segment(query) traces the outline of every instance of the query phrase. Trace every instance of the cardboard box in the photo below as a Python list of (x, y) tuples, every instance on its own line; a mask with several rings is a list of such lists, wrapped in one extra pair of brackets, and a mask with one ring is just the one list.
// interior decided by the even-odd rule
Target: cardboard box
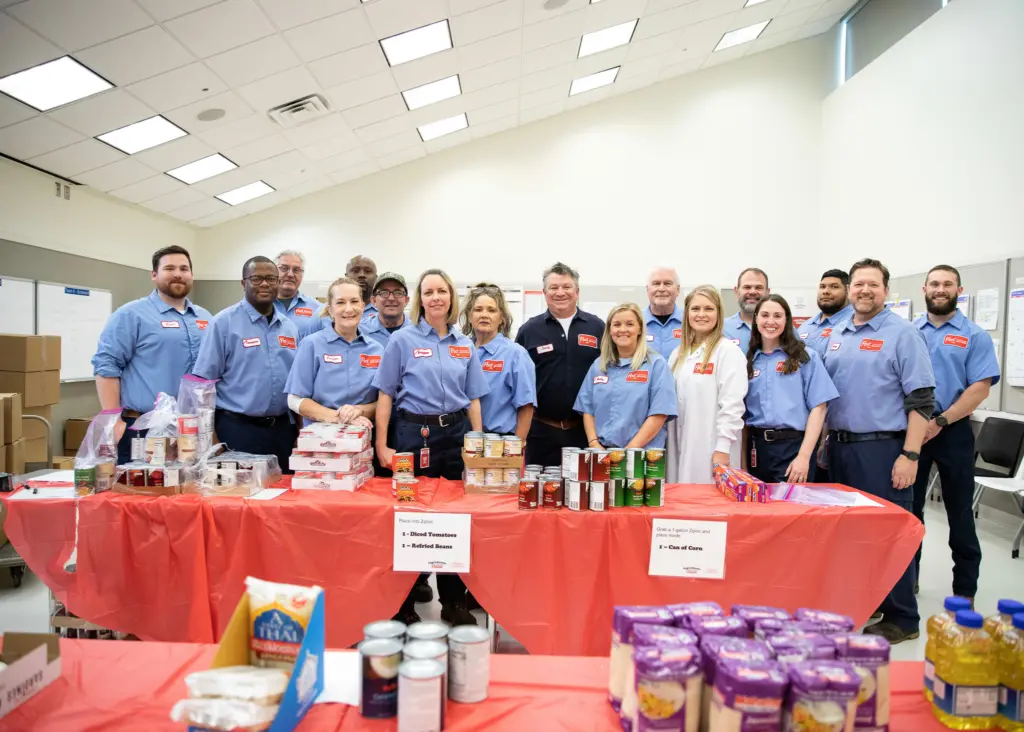
[(55, 456), (52, 462), (52, 468), (56, 470), (74, 470), (74, 456), (69, 457), (59, 456)]
[(66, 453), (74, 456), (84, 439), (90, 425), (92, 418), (70, 418), (65, 421), (64, 430), (64, 445)]
[(26, 463), (47, 463), (49, 459), (48, 450), (48, 441), (45, 436), (31, 439), (22, 438), (24, 443), (24, 457)]
[(59, 371), (61, 367), (61, 340), (59, 336), (0, 334), (0, 371), (26, 372), (43, 371)]
[(22, 437), (22, 399), (20, 393), (0, 393), (0, 420), (2, 424), (0, 444), (11, 444)]
[(519, 456), (492, 458), (470, 456), (463, 450), (462, 455), (465, 467), (485, 469), (490, 468), (518, 468), (522, 470), (524, 466), (525, 460), (524, 456)]
[(56, 634), (46, 634), (8, 632), (4, 635), (2, 652), (0, 659), (8, 666), (0, 672), (0, 699), (4, 700), (0, 707), (0, 719), (22, 704), (27, 702), (49, 684), (61, 677), (60, 640)]
[(372, 464), (373, 452), (369, 449), (361, 453), (331, 453), (332, 457), (306, 457), (293, 454), (289, 458), (289, 468), (294, 471), (322, 471), (340, 473), (355, 473)]
[(25, 442), (23, 438), (11, 444), (3, 446), (4, 456), (3, 461), (3, 471), (14, 475), (22, 475), (25, 471)]
[(36, 407), (57, 404), (60, 399), (60, 371), (52, 371), (19, 372), (7, 371), (0, 371), (0, 391), (7, 392), (16, 392), (22, 394), (22, 407)]
[[(32, 419), (22, 419), (22, 436), (28, 439), (38, 438), (47, 436), (46, 426), (38, 420)], [(49, 422), (52, 430), (54, 428), (52, 417), (52, 405), (37, 407), (28, 407), (22, 409), (22, 416), (29, 415), (33, 415), (41, 417)]]
[(361, 473), (344, 475), (340, 475), (333, 479), (292, 478), (290, 487), (294, 490), (325, 490), (354, 492), (373, 477), (373, 470), (367, 470)]

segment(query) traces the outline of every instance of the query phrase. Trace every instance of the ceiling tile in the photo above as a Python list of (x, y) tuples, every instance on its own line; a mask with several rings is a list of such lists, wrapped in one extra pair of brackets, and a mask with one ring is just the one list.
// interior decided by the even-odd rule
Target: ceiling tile
[[(523, 4), (524, 8), (524, 24), (530, 24), (535, 23), (577, 10), (585, 8), (588, 4), (590, 0), (570, 0), (560, 7), (553, 9), (545, 8), (546, 0), (524, 0)], [(605, 0), (610, 2), (614, 2), (618, 0)]]
[(292, 129), (285, 130), (283, 134), (295, 147), (312, 145), (327, 140), (335, 140), (339, 143), (350, 141), (353, 147), (358, 143), (341, 113), (334, 113), (329, 116), (302, 125)]
[(38, 114), (34, 109), (15, 100), (3, 94), (0, 94), (0, 128), (28, 119)]
[(451, 16), (458, 15), (482, 8), (500, 1), (501, 0), (449, 0), (449, 5)]
[(731, 16), (726, 15), (690, 25), (684, 30), (680, 44), (680, 48), (689, 53), (701, 53), (710, 54), (720, 41), (722, 36), (730, 26)]
[(276, 106), (322, 91), (309, 71), (304, 67), (298, 67), (238, 88), (239, 94), (258, 112), (264, 112)]
[(242, 145), (224, 150), (223, 154), (233, 162), (240, 166), (247, 166), (291, 150), (295, 147), (293, 143), (280, 134), (276, 134), (249, 142)]
[(343, 112), (344, 117), (352, 129), (357, 129), (404, 113), (408, 110), (403, 100), (398, 96), (391, 96)]
[(521, 58), (515, 57), (482, 67), (460, 73), (460, 81), (464, 93), (474, 91), (514, 79), (519, 77), (521, 69)]
[(418, 132), (414, 130), (408, 130), (397, 135), (380, 141), (369, 144), (366, 147), (367, 153), (372, 157), (377, 158), (416, 146), (422, 144), (422, 140)]
[[(254, 113), (252, 108), (234, 92), (230, 91), (210, 97), (198, 102), (165, 113), (165, 117), (192, 134), (200, 133), (216, 127), (247, 118)], [(204, 122), (198, 118), (199, 114), (212, 109), (223, 109), (224, 115), (218, 119)]]
[(746, 43), (711, 53), (702, 64), (702, 68), (708, 68), (732, 61), (741, 58), (746, 55), (750, 47), (750, 43)]
[(137, 0), (142, 7), (150, 13), (159, 23), (220, 2), (222, 0)]
[(360, 147), (349, 151), (320, 160), (316, 163), (317, 167), (324, 172), (329, 174), (337, 171), (347, 169), (370, 159), (364, 147)]
[(110, 191), (111, 194), (133, 203), (141, 203), (172, 192), (181, 190), (185, 188), (184, 184), (167, 175), (161, 174), (121, 188)]
[(144, 202), (140, 204), (147, 208), (158, 212), (165, 213), (206, 199), (207, 196), (191, 187), (186, 187), (179, 190), (165, 194)]
[(565, 109), (565, 100), (539, 106), (526, 110), (521, 111), (519, 117), (521, 126), (523, 125), (559, 114)]
[(856, 0), (828, 0), (817, 9), (812, 17), (812, 21), (821, 20), (828, 18), (835, 15), (844, 15), (856, 2)]
[(532, 74), (523, 77), (520, 84), (520, 93), (524, 95), (532, 93), (571, 82), (574, 77), (572, 63)]
[[(613, 86), (613, 93), (619, 95), (647, 87), (657, 82), (660, 65), (659, 68), (644, 74), (639, 74), (625, 78), (618, 78)], [(654, 59), (645, 59), (642, 63), (649, 61), (654, 61)]]
[(716, 18), (721, 19), (742, 8), (747, 0), (694, 0), (696, 1), (655, 14), (646, 13), (640, 20), (633, 37), (634, 42), (680, 28), (686, 27)]
[(626, 59), (628, 49), (625, 45), (576, 60), (573, 65), (574, 79), (621, 65)]
[(565, 106), (566, 110), (577, 109), (606, 99), (611, 95), (615, 82), (611, 85), (602, 87), (575, 95), (567, 100)]
[(167, 22), (164, 26), (194, 53), (201, 58), (206, 58), (246, 44), (274, 33), (275, 29), (257, 5), (255, 0), (225, 0), (219, 3)]
[(87, 139), (64, 148), (53, 151), (37, 157), (31, 158), (26, 162), (37, 167), (68, 177), (73, 177), (79, 174), (125, 158), (124, 154), (105, 144), (92, 139)]
[(784, 8), (783, 13), (788, 14), (797, 10), (813, 6), (815, 9), (823, 4), (824, 0), (789, 0)]
[(470, 95), (460, 95), (415, 110), (410, 113), (412, 124), (416, 127), (452, 117), (468, 110)]
[(294, 185), (289, 186), (285, 191), (292, 200), (303, 197), (335, 185), (334, 181), (327, 176), (322, 174), (318, 174)]
[(346, 135), (342, 137), (330, 137), (315, 143), (298, 148), (301, 153), (311, 160), (320, 161), (344, 153), (353, 149), (357, 149), (360, 143), (359, 139), (354, 136)]
[(233, 208), (244, 214), (250, 214), (262, 211), (289, 200), (287, 193), (275, 191), (234, 207)]
[(806, 23), (815, 12), (815, 7), (806, 7), (793, 12), (789, 12), (773, 19), (765, 29), (758, 40), (762, 40), (764, 37), (778, 34), (787, 31), (791, 31), (797, 27)]
[(519, 110), (519, 104), (517, 99), (512, 99), (507, 101), (470, 111), (468, 117), (471, 129), (478, 125), (491, 123), (497, 120), (516, 116)]
[(469, 110), (478, 109), (511, 99), (519, 98), (520, 88), (520, 79), (491, 86), (468, 94), (463, 95), (465, 109)]
[(295, 169), (268, 174), (263, 178), (266, 182), (278, 191), (286, 191), (298, 185), (314, 180), (320, 179), (325, 177), (323, 173), (316, 167), (310, 166), (302, 169)]
[(219, 212), (229, 207), (229, 205), (215, 198), (207, 198), (205, 199), (188, 205), (181, 208), (170, 211), (168, 215), (181, 220), (190, 222)]
[(615, 84), (627, 79), (638, 76), (656, 75), (661, 66), (660, 60), (656, 57), (651, 56), (635, 60), (628, 60), (623, 63), (617, 76)]
[(520, 56), (522, 49), (522, 33), (521, 28), (468, 45), (460, 45), (456, 47), (461, 67), (467, 70), (490, 64), (502, 60)]
[(634, 60), (658, 55), (678, 47), (683, 33), (682, 29), (669, 32), (638, 41), (634, 40), (627, 45), (627, 59)]
[(61, 125), (45, 116), (40, 115), (0, 129), (0, 152), (20, 160), (23, 160), (65, 147), (84, 139), (81, 134)]
[(493, 121), (480, 124), (473, 125), (469, 128), (474, 139), (481, 139), (506, 130), (516, 127), (518, 124), (518, 114), (514, 114)]
[(569, 81), (535, 92), (523, 94), (520, 100), (520, 108), (521, 114), (534, 107), (542, 106), (561, 101), (567, 100), (569, 93)]
[(150, 26), (153, 22), (147, 14), (131, 0), (47, 0), (30, 0), (9, 7), (6, 11), (52, 42), (69, 51), (81, 50)]
[(659, 80), (662, 80), (679, 76), (693, 72), (700, 68), (703, 62), (703, 58), (697, 58), (680, 62), (679, 63), (663, 65), (659, 73)]
[(453, 48), (445, 51), (427, 56), (392, 68), (391, 72), (400, 89), (409, 89), (459, 73), (458, 54)]
[(787, 43), (791, 40), (791, 39), (796, 30), (791, 28), (786, 31), (766, 36), (763, 35), (756, 40), (751, 45), (751, 49), (748, 55), (772, 49)]
[(246, 167), (245, 170), (259, 179), (272, 174), (293, 169), (303, 169), (315, 166), (300, 153), (296, 150), (292, 150)]
[(663, 12), (670, 9), (693, 2), (693, 0), (648, 0), (644, 15), (652, 15)]
[(744, 8), (732, 14), (732, 21), (728, 30), (734, 30), (747, 27), (754, 24), (773, 19), (779, 16), (788, 0), (769, 0), (753, 6)]
[(411, 129), (415, 126), (410, 114), (403, 114), (386, 120), (357, 129), (355, 133), (357, 140), (364, 145), (371, 142), (375, 142), (398, 134)]
[(165, 172), (213, 154), (218, 151), (195, 136), (186, 136), (163, 144), (136, 154), (132, 157), (160, 172)]
[(155, 111), (124, 90), (116, 88), (65, 106), (48, 113), (49, 117), (89, 137), (93, 137), (154, 116)]
[(124, 86), (194, 62), (194, 57), (176, 40), (159, 26), (153, 26), (77, 53), (76, 59), (116, 85)]
[(466, 45), (520, 28), (523, 21), (523, 0), (503, 0), (475, 11), (453, 17), (450, 22), (453, 43), (457, 46)]
[(844, 14), (838, 14), (831, 17), (815, 21), (812, 21), (796, 29), (791, 39), (791, 43), (797, 41), (827, 32), (837, 25), (842, 18)]
[(414, 147), (381, 156), (376, 160), (382, 169), (386, 169), (398, 166), (426, 156), (426, 150), (424, 145), (421, 144)]
[(334, 109), (349, 109), (384, 97), (389, 95), (398, 94), (399, 90), (390, 71), (383, 71), (376, 74), (367, 75), (362, 78), (325, 90)]
[(230, 86), (237, 87), (300, 65), (300, 60), (280, 35), (273, 35), (257, 41), (212, 57), (206, 60), (207, 65)]
[(283, 30), (312, 22), (348, 10), (359, 7), (359, 0), (259, 0), (266, 13), (278, 28)]
[(389, 69), (386, 59), (378, 43), (372, 43), (321, 59), (306, 64), (318, 82), (325, 88), (336, 86), (356, 79), (364, 75), (385, 71)]
[(411, 30), (423, 27), (448, 18), (448, 9), (446, 0), (379, 0), (363, 4), (363, 8), (377, 37), (381, 39)]
[(523, 54), (523, 71), (524, 75), (572, 62), (577, 56), (579, 45), (579, 40), (573, 39)]
[(574, 39), (578, 41), (583, 34), (586, 14), (585, 9), (565, 14), (534, 24), (525, 26), (523, 30), (523, 52), (533, 51), (568, 39)]
[(217, 126), (207, 130), (197, 133), (199, 137), (217, 149), (226, 149), (262, 138), (280, 131), (281, 128), (269, 120), (265, 114), (259, 113), (238, 121)]
[(368, 161), (349, 168), (350, 169), (335, 172), (330, 175), (331, 179), (338, 184), (344, 183), (351, 180), (369, 175), (380, 170), (380, 166), (374, 161)]
[(472, 135), (471, 131), (468, 127), (461, 130), (448, 134), (427, 142), (425, 145), (429, 153), (435, 153), (440, 151), (472, 140)]
[(607, 2), (602, 2), (589, 4), (586, 9), (586, 21), (584, 31), (589, 33), (609, 27), (638, 18), (647, 13), (651, 12), (648, 7), (648, 0), (614, 0)]
[(207, 228), (235, 219), (243, 217), (246, 213), (236, 210), (237, 207), (228, 206), (226, 210), (196, 220), (192, 222), (194, 225)]
[(76, 180), (98, 190), (106, 192), (132, 184), (152, 177), (154, 172), (151, 168), (132, 158), (127, 158), (76, 176)]
[(347, 50), (376, 42), (377, 38), (361, 8), (352, 10), (285, 31), (285, 37), (304, 61), (311, 61), (329, 56)]
[(159, 112), (169, 111), (211, 97), (227, 90), (227, 86), (208, 68), (203, 63), (195, 63), (131, 85), (127, 89)]
[(0, 48), (4, 49), (0, 57), (0, 76), (5, 76), (57, 58), (64, 55), (61, 50), (9, 16), (0, 13)]

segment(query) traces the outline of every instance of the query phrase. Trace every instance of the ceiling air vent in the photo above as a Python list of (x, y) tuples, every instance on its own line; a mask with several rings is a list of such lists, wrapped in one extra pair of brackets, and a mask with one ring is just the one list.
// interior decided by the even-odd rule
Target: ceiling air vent
[(318, 93), (274, 107), (268, 111), (268, 116), (283, 128), (292, 128), (330, 114), (328, 101)]

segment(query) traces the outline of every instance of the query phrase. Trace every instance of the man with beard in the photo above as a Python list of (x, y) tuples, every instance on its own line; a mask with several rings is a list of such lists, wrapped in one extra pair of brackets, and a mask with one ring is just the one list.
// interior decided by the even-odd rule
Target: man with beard
[[(991, 337), (957, 309), (957, 298), (963, 292), (959, 272), (950, 265), (937, 265), (928, 272), (923, 289), (928, 313), (914, 322), (927, 343), (936, 382), (935, 412), (927, 427), (914, 489), (914, 514), (923, 522), (926, 489), (932, 464), (937, 466), (949, 528), (949, 545), (954, 563), (952, 590), (955, 595), (973, 599), (976, 592), (982, 554), (976, 530), (972, 506), (974, 487), (974, 438), (969, 416), (989, 396), (990, 388), (1000, 380), (1000, 371)], [(919, 548), (915, 563), (920, 567), (921, 553)]]
[(177, 396), (181, 377), (191, 372), (211, 317), (208, 311), (190, 301), (187, 296), (192, 289), (193, 277), (189, 252), (180, 246), (170, 246), (153, 253), (151, 279), (156, 287), (149, 295), (121, 306), (110, 317), (100, 337), (97, 351), (92, 360), (100, 404), (103, 410), (122, 410), (114, 432), (118, 440), (118, 463), (131, 461), (131, 439), (145, 434), (127, 430), (141, 414), (152, 410), (158, 391)]
[(647, 290), (649, 305), (643, 312), (647, 333), (646, 339), (651, 348), (667, 359), (679, 345), (681, 334), (683, 313), (677, 302), (680, 292), (679, 278), (675, 270), (667, 267), (659, 267), (651, 272), (648, 279)]
[(825, 352), (825, 347), (834, 327), (853, 316), (853, 309), (848, 300), (849, 275), (845, 271), (838, 269), (830, 269), (822, 275), (818, 287), (817, 302), (820, 312), (813, 318), (804, 322), (798, 329), (799, 337), (804, 341), (806, 346), (813, 349), (823, 356)]
[(366, 304), (364, 308), (364, 320), (376, 317), (378, 311), (371, 298), (373, 293), (377, 278), (377, 268), (374, 261), (362, 255), (356, 255), (346, 265), (346, 276), (358, 282), (362, 288), (363, 299)]
[[(888, 295), (889, 271), (879, 260), (865, 259), (854, 264), (850, 271), (850, 297), (854, 310), (852, 318), (834, 327), (825, 353), (825, 366), (840, 396), (829, 402), (826, 420), (828, 431), (827, 451), (831, 479), (885, 499), (909, 512), (913, 511), (913, 496), (921, 448), (934, 408), (935, 381), (924, 337), (915, 327), (884, 306)], [(916, 568), (912, 560), (878, 610), (884, 617), (883, 621), (866, 629), (865, 633), (880, 635), (893, 644), (919, 637), (920, 618), (914, 591)]]
[(751, 335), (751, 327), (753, 315), (757, 305), (762, 299), (770, 293), (767, 274), (761, 269), (752, 267), (744, 270), (740, 273), (734, 292), (740, 310), (734, 315), (726, 319), (723, 324), (723, 337), (732, 341), (739, 346), (745, 356), (747, 353)]
[(215, 433), (232, 450), (262, 455), (276, 455), (283, 471), (288, 473), (288, 460), (297, 432), (291, 420), (284, 387), (296, 353), (298, 332), (294, 323), (278, 311), (275, 304), (279, 282), (279, 270), (269, 258), (256, 255), (243, 265), (241, 284), (245, 295), (240, 302), (221, 311), (211, 322), (193, 369), (195, 376), (216, 381)]
[(317, 314), (321, 307), (316, 300), (300, 292), (305, 270), (304, 256), (296, 250), (285, 250), (278, 254), (276, 262), (280, 279), (275, 307), (281, 315), (290, 318), (300, 332), (309, 324), (317, 322)]

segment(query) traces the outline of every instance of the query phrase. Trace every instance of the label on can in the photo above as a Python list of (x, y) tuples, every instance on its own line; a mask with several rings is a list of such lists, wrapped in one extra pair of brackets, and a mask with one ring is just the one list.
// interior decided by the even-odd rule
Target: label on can
[(498, 487), (504, 485), (504, 469), (500, 468), (489, 468), (485, 470), (484, 477), (484, 482), (487, 487)]
[(563, 456), (562, 475), (565, 479), (585, 482), (590, 480), (590, 464), (591, 454), (584, 450), (580, 450), (563, 448)]
[(519, 510), (536, 510), (538, 506), (538, 481), (534, 479), (524, 479), (519, 483), (518, 504)]
[(504, 448), (504, 440), (499, 437), (485, 437), (484, 442), (484, 457), (491, 458), (498, 458), (503, 456)]
[(542, 481), (542, 488), (543, 492), (542, 505), (544, 509), (560, 509), (563, 503), (563, 482), (559, 479), (551, 478), (547, 478)]
[(590, 450), (590, 480), (594, 482), (605, 482), (610, 479), (610, 452), (606, 450), (595, 450)]
[(395, 717), (397, 713), (398, 691), (398, 671), (401, 661), (401, 645), (396, 641), (383, 641), (395, 650), (391, 653), (373, 654), (361, 651), (362, 669), (362, 690), (360, 702), (360, 713), (363, 717), (374, 718), (388, 718)]
[(504, 439), (503, 455), (507, 457), (517, 457), (523, 455), (523, 444), (521, 439), (517, 437), (508, 437)]
[(94, 491), (96, 483), (96, 470), (94, 466), (82, 468), (74, 468), (75, 493), (79, 496), (88, 495)]
[(606, 502), (608, 507), (622, 507), (626, 505), (625, 500), (625, 493), (626, 479), (613, 478), (608, 483), (608, 490)]
[(568, 508), (575, 511), (588, 510), (589, 506), (589, 488), (587, 482), (571, 480), (567, 480), (565, 491), (565, 503)]
[(198, 435), (199, 431), (199, 419), (198, 415), (178, 415), (178, 426), (177, 430), (179, 436), (184, 435)]
[(594, 511), (604, 511), (606, 498), (607, 486), (606, 482), (595, 481), (590, 483), (589, 490), (589, 510)]
[(484, 438), (482, 434), (478, 433), (467, 433), (464, 438), (464, 451), (471, 456), (478, 456), (482, 455), (484, 447)]
[(504, 470), (504, 484), (508, 486), (514, 486), (518, 484), (522, 478), (520, 468), (509, 468)]
[(414, 470), (414, 454), (411, 452), (394, 453), (392, 464), (393, 473), (400, 473), (413, 474)]
[(645, 477), (645, 450), (634, 448), (626, 449), (626, 459), (625, 478), (632, 480), (633, 479)]
[(167, 444), (167, 438), (156, 437), (158, 438), (146, 437), (146, 454), (145, 459), (147, 463), (158, 465), (162, 465), (166, 462)]
[[(453, 629), (449, 636), (449, 699), (459, 703), (476, 703), (487, 699), (489, 680), (489, 639), (484, 628), (465, 627)], [(462, 633), (470, 637), (466, 639), (461, 638)]]
[(465, 471), (465, 481), (467, 485), (478, 486), (484, 485), (484, 470), (477, 468), (469, 468), (467, 467)]
[(102, 492), (112, 489), (115, 481), (116, 465), (114, 462), (102, 462), (95, 465), (95, 486), (96, 492)]
[(416, 500), (418, 491), (418, 479), (407, 475), (402, 474), (394, 476), (392, 481), (393, 495), (399, 502), (412, 502)]
[(644, 499), (644, 506), (660, 507), (664, 505), (664, 480), (659, 478), (649, 478), (645, 480)]
[(625, 505), (629, 507), (639, 507), (644, 505), (645, 479), (643, 478), (627, 479), (625, 486)]
[(402, 664), (399, 669), (398, 699), (397, 703), (398, 713), (397, 732), (440, 732), (443, 728), (443, 709), (444, 705), (443, 682), (445, 678), (443, 665), (435, 661), (409, 661)]
[(146, 438), (142, 437), (136, 437), (131, 439), (131, 458), (132, 462), (144, 462), (146, 458)]
[(609, 450), (610, 467), (609, 465), (609, 479), (622, 479), (626, 478), (626, 453), (625, 449), (617, 448), (613, 448)]
[(665, 479), (666, 474), (666, 462), (665, 458), (666, 452), (664, 448), (650, 448), (646, 450), (645, 459), (645, 477)]

